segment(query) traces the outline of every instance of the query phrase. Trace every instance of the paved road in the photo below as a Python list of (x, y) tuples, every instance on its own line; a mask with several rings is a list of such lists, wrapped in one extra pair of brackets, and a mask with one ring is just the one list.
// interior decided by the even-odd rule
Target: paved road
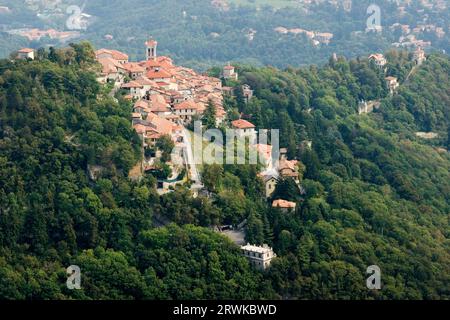
[(199, 173), (194, 160), (193, 149), (191, 143), (191, 139), (189, 131), (185, 128), (183, 130), (183, 137), (185, 145), (185, 154), (188, 167), (189, 171), (190, 178), (194, 183), (191, 188), (196, 189), (201, 189), (203, 186), (201, 179), (201, 177)]

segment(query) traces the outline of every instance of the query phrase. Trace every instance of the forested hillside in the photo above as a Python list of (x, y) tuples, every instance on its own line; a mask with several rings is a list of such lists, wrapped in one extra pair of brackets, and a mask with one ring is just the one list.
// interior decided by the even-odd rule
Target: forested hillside
[[(240, 66), (240, 83), (227, 83), (240, 89), (240, 84), (251, 84), (256, 96), (246, 105), (239, 91), (226, 102), (230, 118), (242, 113), (260, 128), (280, 129), (281, 145), (290, 149), (289, 157), (301, 159), (304, 166), (302, 184), (306, 194), (300, 194), (289, 180), (279, 182), (275, 194), (298, 203), (298, 210), (290, 215), (273, 209), (263, 196), (263, 188), (256, 166), (209, 166), (204, 167), (205, 184), (212, 196), (193, 198), (189, 190), (182, 188), (160, 197), (155, 190), (155, 178), (149, 175), (137, 183), (127, 178), (128, 172), (140, 159), (140, 141), (130, 125), (131, 104), (121, 99), (116, 101), (108, 95), (109, 89), (98, 84), (94, 73), (97, 69), (91, 46), (82, 42), (63, 50), (39, 50), (36, 61), (0, 60), (0, 297), (10, 299), (257, 299), (267, 298), (326, 299), (433, 299), (450, 297), (450, 197), (450, 158), (448, 147), (450, 83), (448, 78), (450, 63), (448, 56), (433, 55), (412, 73), (411, 56), (403, 52), (390, 52), (387, 73), (399, 77), (402, 84), (394, 96), (388, 94), (384, 72), (364, 58), (356, 60), (333, 59), (323, 67), (290, 68), (283, 71), (270, 67), (260, 68)], [(232, 242), (208, 228), (218, 224), (235, 224), (248, 219), (246, 240), (256, 244), (269, 243), (278, 255), (266, 273), (254, 270)], [(66, 268), (74, 263), (83, 269), (83, 289), (71, 291), (66, 288)], [(366, 289), (366, 267), (374, 264), (381, 266), (383, 287), (379, 292)], [(358, 115), (357, 106), (363, 100), (380, 100), (381, 107), (372, 114)], [(440, 135), (435, 141), (416, 138), (415, 131), (432, 131)], [(152, 222), (156, 214), (173, 223), (159, 228)], [(312, 141), (311, 150), (305, 141)]]
[[(140, 141), (130, 124), (131, 105), (115, 103), (96, 82), (93, 50), (88, 44), (80, 44), (64, 50), (39, 51), (38, 61), (32, 62), (2, 60), (0, 66), (0, 297), (10, 299), (41, 299), (74, 298), (86, 299), (175, 298), (185, 299), (254, 298), (268, 297), (268, 293), (259, 287), (263, 284), (262, 275), (253, 272), (238, 248), (226, 239), (208, 230), (191, 226), (181, 228), (174, 225), (157, 230), (152, 228), (152, 212), (160, 206), (155, 187), (155, 180), (150, 178), (138, 184), (127, 180), (128, 170), (141, 159)], [(66, 287), (66, 267), (77, 263), (83, 267), (83, 291), (69, 291)], [(208, 204), (198, 200), (190, 209), (188, 203), (177, 202), (188, 210), (208, 216)], [(101, 179), (91, 181), (89, 169), (101, 168)]]
[[(414, 299), (449, 297), (449, 270), (450, 156), (448, 150), (449, 136), (450, 62), (447, 56), (432, 55), (424, 65), (413, 68), (409, 54), (404, 52), (390, 52), (387, 74), (397, 76), (404, 81), (394, 96), (387, 94), (384, 82), (385, 73), (365, 59), (347, 61), (341, 58), (320, 69), (314, 67), (281, 71), (271, 68), (256, 69), (241, 67), (241, 83), (250, 84), (255, 90), (256, 97), (247, 105), (237, 99), (235, 108), (246, 114), (261, 128), (280, 128), (282, 144), (296, 151), (291, 156), (300, 158), (306, 167), (303, 184), (306, 189), (306, 196), (296, 217), (286, 216), (277, 212), (269, 212), (268, 219), (272, 229), (275, 249), (282, 257), (275, 262), (269, 274), (275, 290), (284, 297), (331, 298), (365, 297), (367, 293), (363, 285), (363, 273), (364, 267), (375, 263), (383, 269), (385, 287), (377, 297)], [(372, 114), (358, 116), (356, 109), (359, 101), (380, 99), (381, 107)], [(440, 137), (431, 141), (423, 140), (415, 136), (414, 131), (437, 131)], [(282, 187), (281, 193), (285, 199), (298, 200), (296, 189)], [(304, 140), (312, 140), (312, 150), (301, 145)], [(406, 76), (413, 69), (413, 74)]]

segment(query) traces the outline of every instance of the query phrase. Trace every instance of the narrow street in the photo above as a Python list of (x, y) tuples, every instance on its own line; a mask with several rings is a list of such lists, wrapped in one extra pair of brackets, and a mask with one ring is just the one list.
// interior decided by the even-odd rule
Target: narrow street
[(203, 188), (203, 185), (201, 180), (201, 176), (195, 163), (194, 158), (193, 151), (190, 134), (188, 130), (185, 128), (183, 128), (183, 139), (185, 144), (184, 153), (185, 157), (184, 157), (187, 165), (190, 179), (193, 181), (193, 185), (191, 186), (191, 190), (193, 190), (197, 191)]

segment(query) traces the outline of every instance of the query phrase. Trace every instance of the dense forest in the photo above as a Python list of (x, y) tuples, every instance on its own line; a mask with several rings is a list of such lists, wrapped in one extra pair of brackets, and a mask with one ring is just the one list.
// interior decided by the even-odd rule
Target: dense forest
[[(402, 84), (394, 96), (389, 95), (384, 81), (385, 73), (366, 59), (347, 60), (341, 56), (322, 67), (289, 68), (283, 71), (271, 67), (257, 68), (244, 65), (239, 67), (240, 82), (226, 83), (236, 87), (236, 97), (228, 99), (226, 104), (231, 119), (242, 112), (260, 128), (280, 128), (281, 146), (289, 148), (289, 158), (299, 158), (304, 166), (301, 183), (306, 192), (300, 194), (290, 180), (280, 181), (274, 194), (298, 203), (298, 209), (289, 215), (271, 207), (264, 197), (264, 189), (256, 166), (205, 166), (203, 174), (210, 196), (194, 197), (184, 186), (164, 196), (157, 195), (155, 178), (150, 175), (138, 182), (127, 179), (128, 171), (141, 159), (140, 140), (131, 127), (132, 104), (118, 97), (117, 101), (96, 80), (97, 66), (90, 43), (79, 43), (64, 49), (39, 50), (35, 61), (0, 60), (0, 297), (7, 299), (349, 299), (433, 299), (450, 297), (449, 213), (450, 209), (450, 157), (449, 152), (450, 61), (447, 56), (435, 54), (413, 72), (410, 53), (390, 51), (387, 74), (399, 77)], [(247, 218), (246, 240), (256, 244), (269, 243), (278, 255), (267, 272), (255, 271), (231, 241), (210, 228), (221, 223), (236, 224)], [(381, 266), (383, 287), (380, 291), (366, 290), (366, 267), (374, 264)], [(83, 274), (81, 290), (68, 290), (66, 286), (66, 268), (73, 264), (81, 266)], [(372, 114), (358, 115), (357, 106), (361, 100), (380, 100), (382, 106)], [(252, 85), (256, 95), (247, 105), (238, 89), (243, 83)], [(440, 135), (436, 140), (423, 140), (414, 134), (418, 131), (434, 131)], [(168, 219), (170, 224), (160, 227), (153, 223), (155, 215)], [(304, 141), (313, 141), (309, 149)]]
[[(280, 128), (282, 145), (296, 151), (291, 156), (301, 159), (306, 168), (303, 182), (306, 192), (296, 216), (286, 216), (277, 212), (270, 212), (260, 220), (268, 219), (271, 232), (266, 242), (272, 239), (275, 249), (282, 257), (276, 260), (269, 273), (274, 290), (283, 297), (332, 298), (366, 297), (367, 291), (362, 287), (364, 266), (377, 263), (384, 272), (385, 287), (377, 298), (407, 298), (411, 299), (449, 297), (449, 269), (450, 157), (448, 152), (450, 127), (450, 90), (449, 86), (450, 62), (447, 56), (432, 55), (422, 67), (413, 67), (410, 53), (393, 51), (388, 53), (387, 74), (401, 78), (402, 84), (395, 96), (387, 94), (384, 78), (385, 73), (366, 59), (348, 61), (342, 57), (321, 68), (313, 67), (281, 71), (271, 68), (254, 69), (243, 66), (240, 71), (240, 82), (252, 85), (256, 96), (248, 105), (236, 98), (234, 108), (248, 115), (259, 128)], [(358, 115), (356, 109), (359, 101), (378, 99), (381, 103), (381, 108), (368, 115)], [(284, 183), (277, 186), (276, 194), (293, 201), (299, 201), (298, 191)], [(435, 131), (440, 136), (430, 142), (414, 136), (417, 131)], [(305, 148), (302, 143), (306, 140), (312, 141), (312, 149)]]
[[(432, 24), (446, 31), (445, 37), (440, 38), (431, 30), (415, 35), (419, 39), (432, 42), (432, 49), (450, 52), (448, 26), (450, 11), (424, 7), (413, 0), (404, 13), (400, 13), (396, 1), (387, 0), (377, 1), (381, 14), (382, 33), (366, 33), (367, 9), (373, 2), (369, 0), (352, 1), (351, 10), (346, 10), (342, 4), (336, 6), (328, 1), (322, 1), (306, 6), (299, 1), (290, 1), (294, 5), (276, 7), (259, 2), (259, 6), (245, 5), (244, 1), (230, 1), (226, 10), (213, 5), (211, 0), (129, 0), (65, 1), (57, 6), (45, 6), (43, 1), (34, 0), (35, 6), (26, 6), (23, 1), (1, 0), (0, 4), (11, 7), (11, 14), (0, 14), (0, 57), (6, 57), (12, 51), (24, 46), (38, 47), (43, 45), (64, 46), (58, 40), (45, 37), (39, 40), (29, 41), (25, 38), (8, 34), (7, 31), (25, 28), (67, 30), (66, 22), (71, 16), (65, 12), (68, 4), (75, 4), (83, 8), (85, 13), (91, 16), (86, 30), (80, 30), (82, 39), (89, 40), (97, 47), (114, 48), (128, 53), (133, 60), (144, 57), (143, 43), (151, 36), (159, 40), (159, 53), (170, 55), (179, 64), (204, 70), (211, 66), (233, 61), (256, 65), (272, 65), (278, 67), (324, 64), (333, 52), (350, 58), (388, 49), (392, 43), (397, 42), (402, 34), (398, 28), (391, 29), (392, 24), (399, 23), (409, 25), (411, 30), (419, 24)], [(329, 45), (321, 44), (315, 47), (305, 34), (281, 34), (273, 30), (279, 27), (294, 29), (300, 28), (308, 31), (333, 33), (334, 37)], [(270, 1), (274, 3), (283, 1)]]

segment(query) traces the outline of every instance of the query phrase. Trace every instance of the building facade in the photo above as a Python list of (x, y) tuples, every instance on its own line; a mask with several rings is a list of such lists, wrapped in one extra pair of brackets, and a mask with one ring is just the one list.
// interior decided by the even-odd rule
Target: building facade
[(242, 255), (248, 259), (251, 265), (255, 268), (259, 270), (265, 270), (270, 267), (272, 259), (276, 257), (275, 253), (274, 253), (272, 248), (267, 245), (257, 246), (248, 244), (241, 247)]

